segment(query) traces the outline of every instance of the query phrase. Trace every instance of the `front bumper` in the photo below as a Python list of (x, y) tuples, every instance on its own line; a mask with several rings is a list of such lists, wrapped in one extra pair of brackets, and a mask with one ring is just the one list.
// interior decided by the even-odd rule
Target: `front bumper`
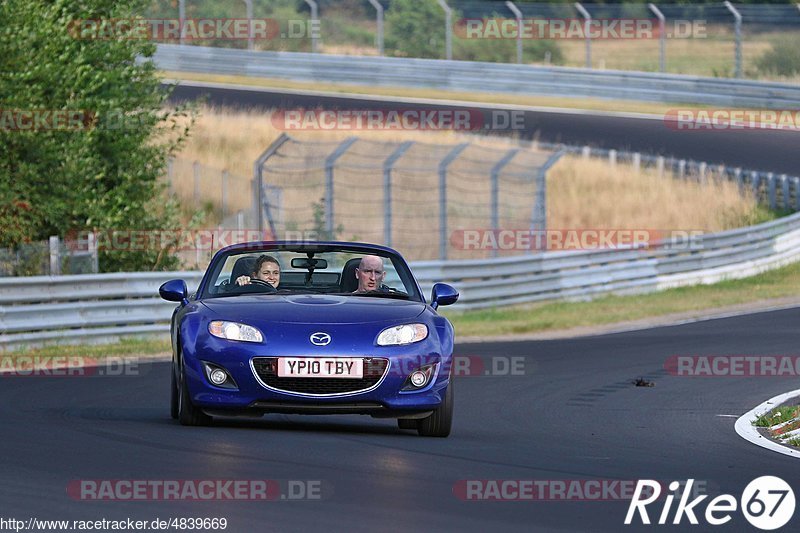
[[(376, 347), (366, 354), (342, 353), (318, 353), (312, 357), (368, 357), (388, 359), (388, 367), (377, 385), (364, 391), (333, 394), (307, 394), (277, 390), (266, 385), (256, 374), (253, 364), (255, 358), (284, 356), (301, 357), (299, 353), (276, 353), (262, 345), (249, 346), (242, 343), (231, 347), (231, 342), (211, 340), (205, 346), (190, 353), (184, 353), (185, 382), (193, 403), (208, 413), (214, 415), (243, 415), (250, 416), (269, 413), (328, 414), (368, 414), (375, 417), (395, 417), (418, 418), (426, 416), (440, 405), (449, 382), (450, 354), (440, 354), (432, 341), (428, 340), (410, 346)], [(401, 391), (410, 373), (426, 364), (436, 364), (436, 371), (427, 385), (421, 389), (412, 391)], [(208, 381), (203, 366), (204, 361), (225, 368), (239, 388), (229, 389), (214, 386)]]

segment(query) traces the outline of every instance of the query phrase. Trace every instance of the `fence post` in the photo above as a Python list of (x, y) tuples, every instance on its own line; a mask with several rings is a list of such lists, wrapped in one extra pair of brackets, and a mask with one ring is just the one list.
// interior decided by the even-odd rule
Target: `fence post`
[(358, 137), (350, 137), (338, 145), (336, 149), (325, 159), (325, 220), (327, 237), (330, 239), (334, 238), (334, 170), (335, 163), (346, 151), (353, 144), (358, 140)]
[(254, 163), (254, 167), (253, 187), (255, 188), (253, 196), (255, 203), (253, 211), (256, 219), (256, 223), (259, 234), (263, 236), (264, 232), (263, 221), (263, 215), (265, 210), (270, 229), (272, 238), (276, 237), (276, 229), (269, 205), (265, 201), (263, 178), (263, 166), (277, 151), (282, 145), (291, 139), (284, 131), (258, 158)]
[(58, 236), (49, 236), (49, 254), (50, 272), (50, 276), (54, 276), (61, 275), (61, 263), (60, 244), (60, 240)]
[(655, 4), (649, 2), (648, 6), (651, 11), (655, 14), (659, 21), (659, 64), (660, 72), (665, 72), (665, 54), (666, 40), (665, 17)]
[[(491, 228), (496, 239), (499, 228), (499, 175), (502, 170), (515, 156), (519, 150), (517, 149), (511, 149), (492, 167), (490, 175), (491, 185)], [(496, 257), (498, 253), (497, 247), (493, 247), (491, 256)]]
[(316, 28), (319, 28), (318, 10), (318, 6), (315, 0), (305, 0), (305, 3), (310, 7), (311, 11), (311, 16), (312, 24), (311, 33), (312, 53), (318, 52), (318, 37), (317, 33)]
[(612, 149), (608, 151), (609, 163), (613, 166), (615, 166), (617, 162), (617, 151), (613, 149)]
[(581, 150), (581, 154), (584, 159), (588, 159), (590, 156), (591, 152), (591, 148), (587, 145), (588, 146), (584, 146)]
[(99, 263), (98, 248), (96, 236), (93, 231), (88, 233), (87, 238), (87, 247), (90, 254), (92, 265), (92, 273), (99, 273)]
[(591, 54), (591, 35), (590, 31), (592, 18), (590, 14), (579, 2), (575, 2), (574, 6), (585, 20), (584, 27), (586, 44), (585, 42), (586, 50), (585, 52), (586, 56), (586, 68), (592, 69)]
[(770, 207), (773, 210), (777, 208), (776, 187), (775, 178), (773, 172), (769, 172), (766, 177), (767, 181), (767, 187), (768, 199)]
[(506, 5), (510, 11), (514, 14), (517, 22), (517, 32), (516, 43), (517, 63), (521, 65), (523, 58), (523, 46), (522, 40), (523, 26), (522, 13), (511, 0), (507, 0)]
[[(549, 157), (547, 161), (539, 168), (536, 177), (537, 189), (531, 218), (530, 227), (531, 233), (536, 236), (536, 244), (531, 246), (528, 253), (532, 253), (534, 249), (539, 250), (546, 249), (547, 211), (547, 174), (550, 168), (565, 154), (565, 150), (561, 149)], [(543, 248), (541, 238), (545, 238)]]
[(742, 78), (742, 37), (741, 33), (742, 17), (738, 10), (732, 5), (730, 1), (726, 0), (724, 3), (725, 7), (729, 10), (734, 17), (735, 25), (735, 78)]
[(179, 14), (178, 14), (180, 29), (180, 35), (179, 42), (181, 45), (185, 44), (185, 20), (186, 16), (185, 5), (185, 0), (178, 0), (178, 8)]
[(738, 186), (740, 194), (743, 193), (744, 189), (744, 179), (742, 171), (742, 169), (737, 167), (734, 171), (734, 176)]
[(679, 178), (682, 179), (685, 177), (686, 169), (686, 160), (682, 159), (679, 162), (678, 166), (679, 174)]
[(700, 162), (698, 168), (698, 182), (702, 183), (706, 183), (706, 179), (707, 163), (705, 162)]
[(387, 246), (392, 246), (392, 187), (391, 174), (392, 168), (396, 162), (414, 143), (413, 141), (405, 141), (384, 161), (383, 171), (384, 177), (384, 241)]
[(377, 27), (376, 44), (379, 56), (384, 56), (384, 7), (376, 0), (369, 0), (369, 1), (376, 11), (376, 19)]
[(790, 200), (789, 182), (788, 178), (786, 174), (782, 174), (780, 180), (781, 178), (782, 192), (782, 208), (788, 211), (791, 207)]
[(665, 167), (665, 158), (662, 156), (658, 156), (656, 161), (657, 163), (657, 168), (658, 176), (663, 179)]
[(452, 161), (456, 159), (461, 152), (469, 146), (469, 143), (462, 143), (454, 147), (440, 162), (438, 167), (439, 181), (439, 191), (440, 233), (439, 238), (440, 260), (447, 260), (447, 172), (447, 168)]
[(437, 0), (440, 7), (444, 10), (445, 14), (445, 27), (446, 59), (452, 60), (452, 10), (447, 4), (445, 0)]
[(248, 20), (248, 50), (254, 50), (254, 42), (252, 21), (253, 19), (253, 7), (252, 0), (243, 0), (246, 6), (246, 17)]
[(634, 153), (632, 157), (632, 161), (634, 168), (635, 172), (638, 174), (640, 173), (641, 165), (641, 154), (637, 152), (635, 153)]
[(800, 177), (794, 177), (793, 180), (795, 196), (795, 208), (794, 206), (795, 211), (800, 211)]
[(760, 183), (760, 174), (756, 171), (751, 171), (751, 183), (752, 191), (755, 197), (757, 202), (760, 201), (759, 189)]

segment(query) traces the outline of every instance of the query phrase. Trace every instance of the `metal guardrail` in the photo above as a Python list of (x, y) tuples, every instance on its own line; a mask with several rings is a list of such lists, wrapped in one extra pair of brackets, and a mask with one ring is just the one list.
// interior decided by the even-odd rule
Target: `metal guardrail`
[[(534, 253), (519, 257), (479, 260), (413, 262), (411, 267), (427, 295), (434, 282), (451, 282), (461, 293), (458, 309), (471, 309), (555, 299), (584, 300), (600, 295), (650, 292), (678, 286), (709, 283), (751, 275), (800, 260), (800, 212), (788, 217), (754, 226), (700, 236), (688, 247), (668, 243), (637, 249), (566, 251)], [(183, 278), (191, 288), (198, 285), (202, 274), (198, 272), (159, 272), (0, 279), (0, 350), (50, 342), (99, 342), (122, 337), (166, 332), (174, 305), (157, 298), (157, 287), (168, 279)]]
[(253, 51), (195, 46), (160, 44), (154, 57), (155, 64), (162, 70), (286, 79), (300, 81), (428, 88), (456, 91), (499, 92), (512, 94), (608, 98), (670, 103), (689, 103), (774, 109), (792, 109), (800, 106), (800, 86), (781, 83), (629, 71), (600, 70), (496, 63), (425, 59), (326, 55), (309, 53)]

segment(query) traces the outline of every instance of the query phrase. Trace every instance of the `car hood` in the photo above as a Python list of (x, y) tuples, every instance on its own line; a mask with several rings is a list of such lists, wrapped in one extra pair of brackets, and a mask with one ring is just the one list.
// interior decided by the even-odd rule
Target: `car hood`
[(323, 295), (304, 295), (245, 295), (230, 297), (205, 299), (199, 302), (222, 319), (251, 323), (264, 321), (272, 323), (315, 324), (350, 324), (392, 322), (414, 319), (425, 311), (426, 305), (419, 302), (377, 297)]

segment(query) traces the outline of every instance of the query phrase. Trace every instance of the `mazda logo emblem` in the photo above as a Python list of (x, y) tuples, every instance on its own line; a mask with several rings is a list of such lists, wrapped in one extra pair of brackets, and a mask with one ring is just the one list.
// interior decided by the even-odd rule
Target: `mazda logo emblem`
[(315, 332), (310, 337), (310, 342), (317, 346), (324, 346), (328, 345), (331, 341), (331, 337), (329, 334), (322, 332)]

